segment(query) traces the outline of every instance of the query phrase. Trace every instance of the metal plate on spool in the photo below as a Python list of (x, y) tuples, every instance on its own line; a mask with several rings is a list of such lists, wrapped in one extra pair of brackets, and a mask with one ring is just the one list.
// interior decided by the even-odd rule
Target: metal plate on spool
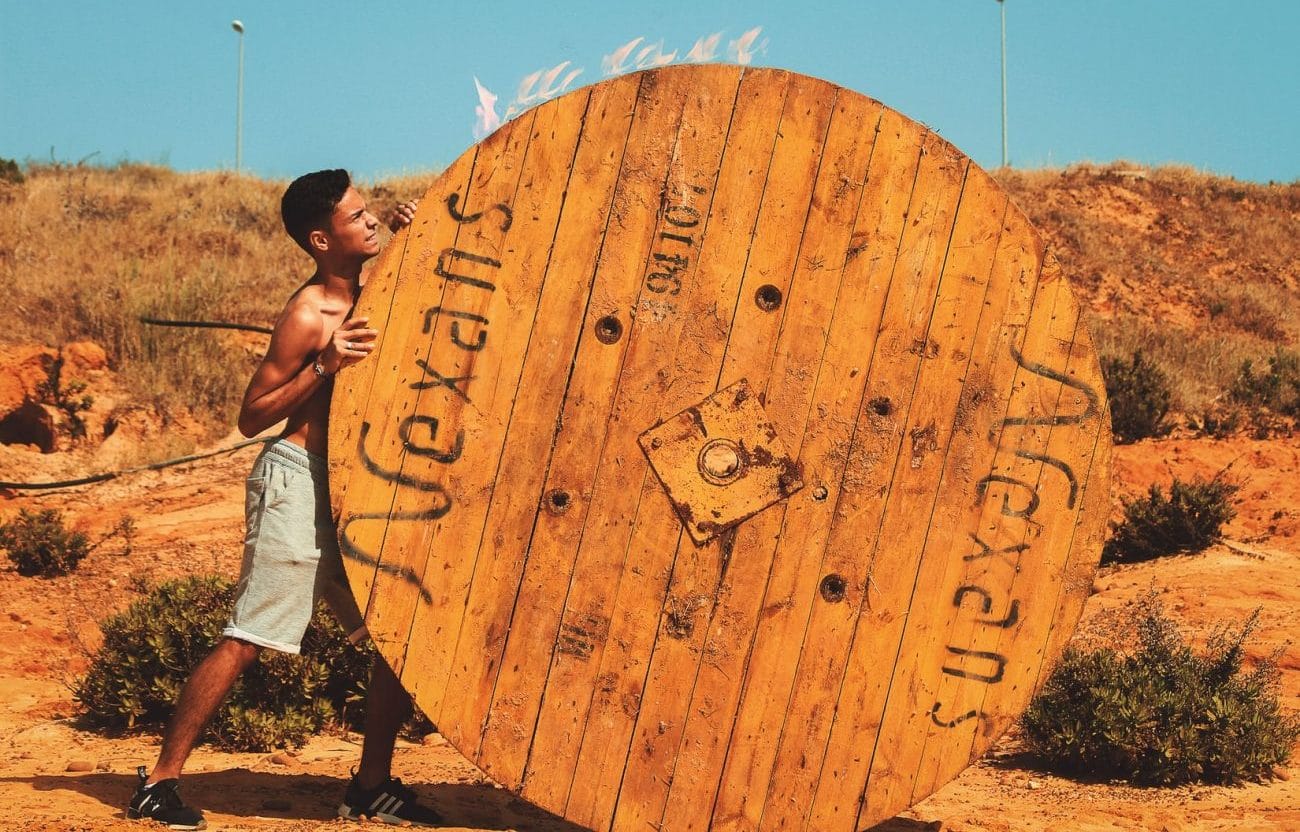
[[(932, 132), (865, 96), (789, 72), (708, 65), (672, 67), (616, 78), (546, 103), (510, 122), (449, 166), (371, 270), (357, 311), (381, 331), (374, 354), (337, 377), (331, 421), (331, 492), (350, 581), (380, 650), (446, 737), (498, 781), (557, 814), (594, 829), (857, 829), (891, 816), (956, 775), (1013, 721), (1066, 643), (1092, 581), (1107, 513), (1108, 430), (1098, 364), (1074, 299), (1037, 235), (990, 177)], [(698, 545), (665, 484), (680, 470), (713, 479), (691, 486), (705, 494), (737, 485), (750, 430), (777, 437), (804, 488), (764, 486), (758, 510), (725, 499), (704, 510), (740, 521)], [(761, 406), (726, 436), (685, 434), (679, 459), (661, 464), (643, 442), (744, 380)]]
[(790, 458), (747, 380), (743, 379), (642, 433), (638, 440), (689, 536), (698, 544), (704, 544), (746, 519), (797, 492), (803, 485), (797, 462)]

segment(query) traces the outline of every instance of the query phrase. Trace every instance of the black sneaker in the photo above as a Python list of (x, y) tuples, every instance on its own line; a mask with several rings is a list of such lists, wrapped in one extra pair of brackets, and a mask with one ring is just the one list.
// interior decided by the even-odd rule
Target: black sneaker
[(392, 777), (387, 781), (370, 790), (360, 789), (354, 774), (338, 811), (339, 817), (355, 821), (377, 820), (385, 823), (421, 827), (436, 827), (442, 825), (443, 819), (437, 812), (418, 803), (414, 792), (403, 784), (399, 778)]
[(185, 805), (177, 791), (179, 783), (178, 779), (168, 779), (146, 786), (147, 774), (145, 766), (140, 766), (137, 771), (139, 783), (126, 811), (127, 819), (150, 819), (165, 824), (168, 828), (176, 830), (201, 830), (206, 828), (206, 823), (201, 812)]

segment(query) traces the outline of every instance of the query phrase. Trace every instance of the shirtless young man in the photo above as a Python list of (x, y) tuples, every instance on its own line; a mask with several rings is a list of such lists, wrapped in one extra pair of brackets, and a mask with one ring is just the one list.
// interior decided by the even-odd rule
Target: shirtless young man
[[(378, 331), (367, 326), (367, 318), (347, 319), (358, 294), (362, 265), (379, 251), (378, 222), (341, 169), (307, 174), (290, 184), (281, 202), (285, 230), (315, 260), (316, 273), (292, 295), (276, 321), (268, 352), (249, 383), (238, 418), (240, 432), (251, 437), (287, 418), (283, 434), (259, 454), (247, 482), (245, 553), (231, 618), (217, 647), (196, 667), (182, 692), (152, 773), (139, 767), (140, 783), (126, 811), (129, 818), (150, 818), (176, 829), (203, 829), (202, 813), (185, 805), (176, 791), (182, 766), (203, 729), (240, 675), (255, 661), (263, 647), (297, 654), (317, 599), (325, 598), (354, 642), (367, 636), (362, 617), (347, 587), (330, 510), (326, 464), (329, 403), (334, 373), (365, 358), (373, 350)], [(390, 774), (395, 736), (413, 711), (410, 698), (382, 658), (372, 666), (361, 760), (338, 811), (342, 817), (424, 826), (439, 825), (438, 813), (418, 804), (413, 793)], [(394, 231), (412, 222), (414, 202), (399, 206), (391, 226)]]

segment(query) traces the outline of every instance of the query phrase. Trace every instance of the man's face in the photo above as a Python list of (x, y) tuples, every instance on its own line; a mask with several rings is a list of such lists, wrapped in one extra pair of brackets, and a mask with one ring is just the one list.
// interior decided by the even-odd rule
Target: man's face
[(330, 221), (330, 235), (332, 246), (336, 253), (343, 256), (354, 255), (368, 258), (378, 253), (380, 249), (378, 234), (379, 220), (367, 210), (365, 201), (353, 187), (349, 187), (336, 206)]

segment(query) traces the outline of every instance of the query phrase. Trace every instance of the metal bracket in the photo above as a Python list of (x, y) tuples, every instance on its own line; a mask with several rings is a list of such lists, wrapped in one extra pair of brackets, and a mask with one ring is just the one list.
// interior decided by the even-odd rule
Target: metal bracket
[(801, 467), (789, 456), (747, 380), (743, 379), (643, 432), (638, 441), (689, 535), (700, 546), (764, 509), (792, 495), (803, 487)]

